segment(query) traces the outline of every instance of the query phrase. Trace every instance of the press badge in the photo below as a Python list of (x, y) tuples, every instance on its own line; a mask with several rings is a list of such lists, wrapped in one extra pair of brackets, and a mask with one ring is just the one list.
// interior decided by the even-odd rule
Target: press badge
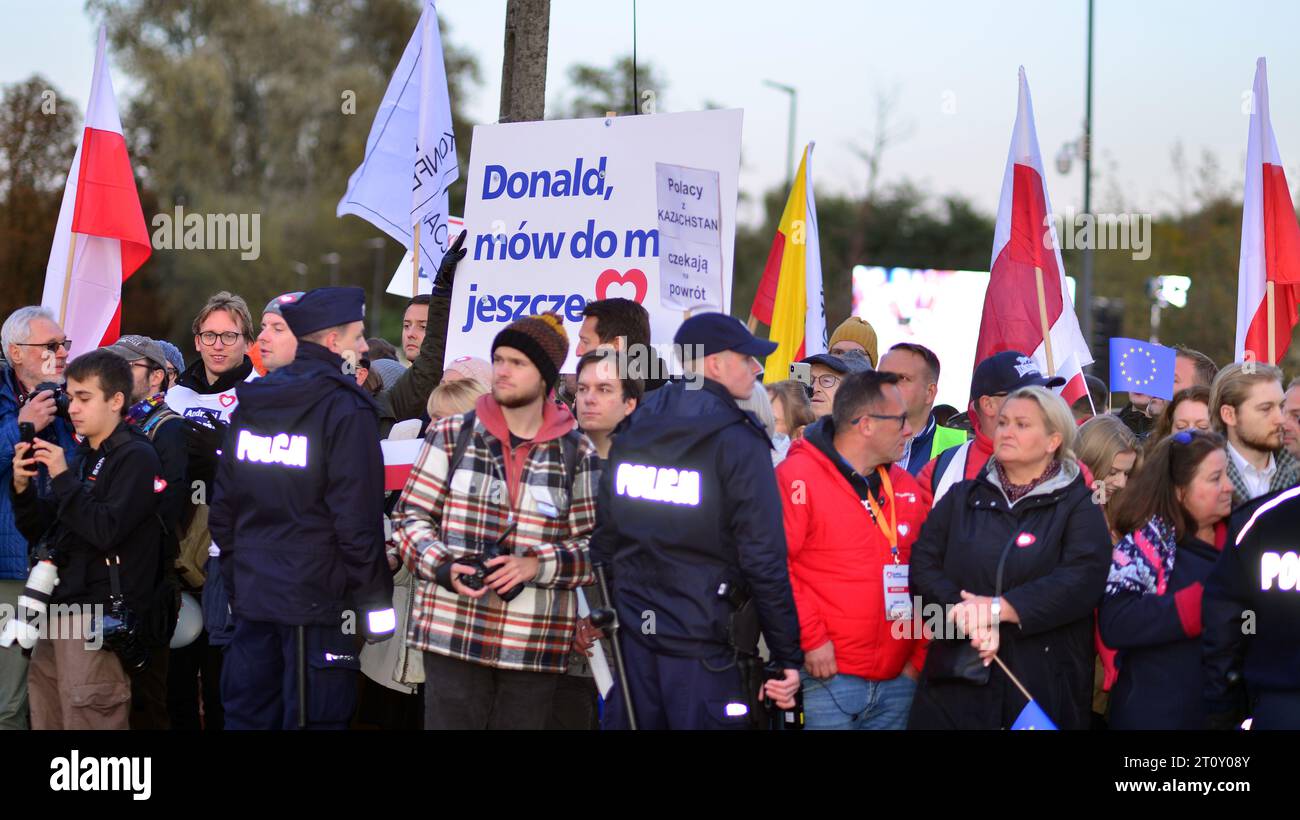
[(531, 493), (540, 513), (548, 518), (554, 518), (558, 517), (558, 511), (549, 492), (542, 488), (536, 487), (530, 487)]
[(912, 603), (909, 593), (909, 564), (886, 564), (883, 571), (883, 582), (886, 617), (889, 620), (910, 620), (912, 616)]

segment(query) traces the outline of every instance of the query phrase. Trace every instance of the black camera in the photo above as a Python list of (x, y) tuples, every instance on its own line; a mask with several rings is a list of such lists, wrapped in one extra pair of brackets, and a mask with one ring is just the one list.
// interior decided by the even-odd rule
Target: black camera
[(56, 415), (66, 420), (70, 421), (69, 411), (70, 399), (63, 385), (53, 382), (41, 382), (27, 397), (26, 401), (31, 401), (42, 392), (51, 391), (56, 408)]
[[(780, 709), (774, 702), (764, 699), (768, 714), (768, 728), (772, 730), (802, 730), (804, 726), (803, 698), (801, 689), (795, 693), (795, 704), (793, 709), (787, 710)], [(782, 680), (784, 676), (784, 671), (775, 661), (764, 664), (764, 682), (771, 680)]]
[(129, 674), (143, 670), (148, 666), (151, 658), (150, 650), (139, 637), (137, 618), (126, 606), (121, 597), (113, 596), (111, 600), (109, 610), (102, 619), (102, 637), (104, 645), (118, 656), (125, 671)]
[[(512, 521), (507, 528), (495, 542), (486, 546), (481, 552), (455, 559), (455, 563), (475, 568), (475, 572), (471, 574), (460, 574), (459, 579), (461, 584), (467, 588), (478, 591), (484, 587), (486, 577), (496, 570), (487, 566), (487, 561), (498, 557), (512, 555), (511, 550), (503, 546), (504, 542), (515, 529), (516, 523)], [(503, 601), (510, 602), (523, 591), (524, 584), (518, 584), (505, 593), (497, 593)]]

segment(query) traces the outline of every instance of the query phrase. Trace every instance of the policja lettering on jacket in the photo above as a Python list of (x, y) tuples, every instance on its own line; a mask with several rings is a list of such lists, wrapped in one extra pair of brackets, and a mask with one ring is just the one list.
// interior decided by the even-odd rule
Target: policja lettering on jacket
[(652, 501), (695, 506), (700, 504), (700, 473), (695, 470), (680, 470), (673, 468), (622, 463), (618, 465), (615, 491), (617, 495)]
[[(626, 664), (627, 688), (620, 682), (612, 690), (602, 719), (607, 728), (623, 728), (629, 692), (638, 728), (745, 728), (765, 682), (755, 654), (760, 628), (779, 667), (792, 673), (803, 663), (798, 620), (790, 585), (780, 504), (766, 432), (736, 404), (733, 388), (703, 376), (698, 390), (678, 381), (650, 393), (615, 440), (602, 476), (599, 503), (603, 513), (590, 543), (592, 557), (610, 569), (612, 601), (622, 627), (617, 634)], [(702, 375), (711, 355), (766, 356), (776, 345), (754, 338), (739, 321), (719, 313), (702, 313), (687, 319), (673, 341), (698, 355), (691, 365)], [(655, 613), (654, 631), (633, 629), (647, 611)]]
[(267, 463), (275, 463), (292, 467), (307, 467), (308, 441), (307, 436), (282, 433), (271, 436), (259, 436), (247, 430), (240, 430), (237, 441), (236, 456), (237, 460)]

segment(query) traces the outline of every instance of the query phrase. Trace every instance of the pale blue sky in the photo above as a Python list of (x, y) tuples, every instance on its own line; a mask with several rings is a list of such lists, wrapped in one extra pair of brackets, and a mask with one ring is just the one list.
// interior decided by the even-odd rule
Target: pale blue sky
[[(814, 174), (818, 187), (840, 191), (864, 184), (864, 168), (849, 146), (870, 138), (876, 91), (897, 89), (897, 116), (907, 135), (884, 156), (883, 182), (909, 177), (934, 194), (963, 193), (989, 212), (995, 208), (1016, 104), (1016, 66), (1025, 65), (1033, 94), (1050, 193), (1058, 210), (1082, 205), (1080, 169), (1062, 178), (1051, 165), (1058, 148), (1081, 131), (1084, 100), (1085, 0), (903, 3), (751, 0), (640, 0), (638, 58), (654, 63), (668, 83), (660, 110), (694, 110), (708, 100), (745, 110), (742, 189), (753, 195), (784, 179), (787, 97), (761, 84), (768, 78), (799, 88), (798, 140), (817, 139)], [(1247, 125), (1243, 107), (1258, 55), (1268, 57), (1274, 127), (1292, 180), (1300, 179), (1300, 59), (1293, 44), (1300, 27), (1300, 4), (1281, 2), (1212, 3), (1207, 0), (1097, 0), (1094, 136), (1099, 158), (1093, 198), (1104, 208), (1113, 174), (1131, 211), (1166, 211), (1175, 205), (1178, 186), (1170, 171), (1170, 149), (1181, 139), (1194, 163), (1207, 148), (1217, 156), (1227, 181), (1240, 185)], [(87, 96), (94, 48), (93, 24), (79, 0), (6, 0), (0, 30), (0, 83), (14, 82), (38, 70), (81, 104)], [(548, 101), (562, 95), (566, 68), (576, 62), (606, 64), (631, 48), (631, 0), (552, 0)], [(444, 0), (438, 5), (455, 42), (477, 53), (485, 77), (468, 109), (482, 123), (496, 120), (505, 0)], [(119, 95), (133, 90), (116, 74)]]

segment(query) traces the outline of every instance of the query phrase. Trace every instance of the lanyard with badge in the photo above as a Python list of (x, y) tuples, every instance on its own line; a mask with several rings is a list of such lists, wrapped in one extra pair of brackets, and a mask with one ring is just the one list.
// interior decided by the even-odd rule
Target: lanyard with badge
[(890, 620), (904, 620), (912, 618), (912, 604), (909, 595), (909, 565), (901, 562), (898, 543), (897, 503), (892, 490), (892, 483), (885, 468), (878, 465), (877, 470), (884, 496), (889, 504), (889, 517), (887, 522), (883, 511), (869, 491), (867, 495), (868, 509), (890, 546), (892, 561), (883, 567), (883, 587), (886, 618)]

